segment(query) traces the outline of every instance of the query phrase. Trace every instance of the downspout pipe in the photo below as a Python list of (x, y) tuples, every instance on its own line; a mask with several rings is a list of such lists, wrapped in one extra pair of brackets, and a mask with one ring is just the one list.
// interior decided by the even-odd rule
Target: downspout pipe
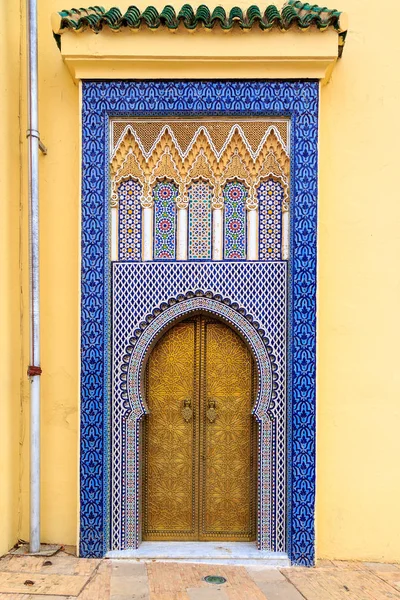
[(30, 553), (36, 553), (40, 551), (40, 377), (41, 373), (40, 362), (40, 321), (39, 298), (39, 182), (38, 169), (39, 147), (40, 141), (38, 127), (38, 58), (37, 17), (37, 0), (27, 0), (27, 21), (28, 71), (27, 75), (28, 87), (28, 128), (27, 132), (28, 146), (28, 182), (29, 228), (30, 308), (30, 365), (28, 369), (28, 375), (30, 379)]

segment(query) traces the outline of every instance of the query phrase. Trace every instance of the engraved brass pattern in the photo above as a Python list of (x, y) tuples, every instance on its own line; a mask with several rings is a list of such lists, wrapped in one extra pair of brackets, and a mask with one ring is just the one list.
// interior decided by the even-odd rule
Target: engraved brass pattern
[(194, 369), (196, 350), (196, 323), (186, 321), (169, 330), (156, 345), (148, 361), (147, 376), (148, 403), (150, 414), (146, 420), (145, 447), (144, 528), (143, 538), (148, 540), (157, 539), (197, 539), (198, 526), (193, 508), (196, 499), (197, 483), (197, 459), (196, 445), (197, 439), (195, 428), (196, 416), (188, 422), (182, 415), (182, 408), (184, 401), (196, 395), (196, 374)]
[(148, 361), (147, 374), (147, 398), (150, 414), (146, 417), (145, 432), (144, 515), (143, 540), (228, 540), (249, 541), (255, 538), (255, 422), (251, 414), (253, 400), (254, 376), (253, 359), (246, 345), (236, 333), (223, 323), (200, 316), (180, 323), (168, 331), (156, 345)]
[(254, 539), (254, 504), (253, 491), (254, 467), (252, 463), (253, 429), (253, 418), (251, 414), (253, 396), (252, 392), (253, 362), (249, 349), (237, 334), (223, 323), (204, 321), (204, 343), (203, 378), (204, 384), (201, 388), (209, 407), (208, 411), (213, 410), (214, 414), (210, 417), (201, 419), (202, 459), (200, 469), (201, 504), (200, 539), (205, 540), (219, 539), (244, 541)]

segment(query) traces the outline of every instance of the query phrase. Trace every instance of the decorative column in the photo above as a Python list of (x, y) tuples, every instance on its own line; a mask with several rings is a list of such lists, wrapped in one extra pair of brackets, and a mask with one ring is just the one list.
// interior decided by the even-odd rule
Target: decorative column
[(253, 194), (250, 194), (248, 200), (246, 204), (247, 216), (247, 260), (258, 260), (258, 236), (259, 232), (258, 203), (257, 199), (255, 198)]
[(177, 208), (177, 249), (176, 254), (177, 260), (187, 260), (188, 254), (188, 202), (185, 200), (179, 199), (176, 204)]
[(282, 260), (289, 260), (290, 236), (290, 218), (289, 207), (287, 203), (284, 203), (282, 209)]
[(141, 202), (142, 210), (142, 261), (151, 261), (153, 258), (153, 206), (154, 204), (152, 199), (148, 197), (144, 197)]
[(119, 257), (118, 238), (118, 212), (119, 210), (118, 199), (112, 199), (111, 204), (111, 220), (110, 224), (111, 230), (110, 250), (111, 260), (114, 261), (118, 261)]
[(222, 198), (216, 197), (212, 203), (212, 260), (223, 260), (223, 233), (224, 213), (223, 215), (224, 206)]

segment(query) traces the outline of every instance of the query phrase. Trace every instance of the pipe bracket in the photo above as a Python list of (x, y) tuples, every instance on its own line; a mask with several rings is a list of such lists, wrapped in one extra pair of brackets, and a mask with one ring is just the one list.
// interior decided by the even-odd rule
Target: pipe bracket
[(40, 366), (28, 366), (27, 373), (28, 377), (39, 376), (42, 374), (42, 370)]
[(40, 135), (38, 131), (34, 129), (28, 129), (26, 133), (26, 137), (28, 138), (30, 137), (34, 137), (38, 139), (39, 148), (44, 155), (47, 155), (47, 148), (43, 143), (40, 138)]

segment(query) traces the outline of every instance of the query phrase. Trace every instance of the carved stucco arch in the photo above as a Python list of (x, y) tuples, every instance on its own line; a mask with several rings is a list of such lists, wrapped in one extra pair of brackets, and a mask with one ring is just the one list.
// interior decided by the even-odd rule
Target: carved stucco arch
[(211, 292), (196, 291), (187, 293), (162, 304), (149, 315), (131, 339), (124, 358), (121, 373), (124, 407), (132, 418), (141, 419), (148, 411), (143, 391), (143, 374), (149, 356), (155, 344), (168, 329), (178, 322), (191, 314), (203, 312), (209, 314), (222, 320), (235, 330), (245, 341), (251, 352), (256, 364), (258, 385), (257, 395), (252, 414), (260, 421), (266, 418), (271, 401), (274, 397), (275, 393), (276, 366), (272, 348), (269, 344), (264, 332), (249, 314), (236, 303)]

